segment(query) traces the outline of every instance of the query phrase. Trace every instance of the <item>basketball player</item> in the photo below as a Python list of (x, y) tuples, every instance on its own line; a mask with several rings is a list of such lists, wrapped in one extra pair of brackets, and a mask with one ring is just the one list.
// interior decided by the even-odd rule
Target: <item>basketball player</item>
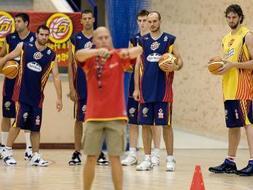
[[(71, 60), (68, 68), (69, 72), (69, 79), (70, 97), (75, 103), (75, 119), (76, 119), (74, 128), (75, 144), (75, 150), (70, 161), (69, 160), (69, 165), (81, 165), (81, 143), (83, 131), (83, 124), (85, 116), (87, 98), (87, 94), (86, 79), (85, 74), (82, 68), (77, 64), (75, 62), (72, 58), (73, 57), (71, 54)], [(79, 49), (88, 48), (88, 49), (92, 48), (93, 25), (95, 21), (95, 19), (91, 10), (83, 10), (81, 18), (81, 23), (83, 27), (83, 30), (73, 35), (71, 39), (71, 43), (73, 54)], [(105, 156), (102, 151), (98, 159), (98, 164), (108, 165), (108, 161), (106, 160)]]
[[(128, 104), (127, 108), (129, 121), (129, 131), (130, 147), (128, 155), (121, 163), (125, 166), (130, 166), (136, 164), (137, 164), (137, 152), (136, 154), (138, 139), (139, 134), (138, 131), (139, 131), (138, 124), (138, 109), (139, 105), (138, 101), (134, 100), (133, 96), (134, 88), (134, 71), (132, 75), (131, 75), (129, 91)], [(138, 44), (139, 39), (144, 35), (148, 33), (147, 17), (149, 13), (147, 10), (142, 10), (138, 13), (137, 17), (137, 21), (138, 27), (140, 32), (134, 35), (130, 40), (130, 47), (137, 46)], [(161, 135), (161, 131), (160, 127), (153, 127), (152, 125), (152, 135), (154, 142), (155, 149), (152, 152), (151, 162), (152, 160), (153, 165), (159, 165), (160, 159), (159, 155), (160, 143)], [(137, 60), (132, 60), (135, 61)]]
[[(141, 71), (140, 87), (135, 87), (134, 95), (136, 100), (140, 99), (139, 120), (140, 123), (143, 127), (143, 142), (145, 155), (144, 159), (136, 168), (137, 171), (147, 171), (152, 169), (153, 165), (151, 161), (151, 138), (152, 134), (151, 129), (152, 125), (156, 126), (163, 125), (163, 136), (167, 152), (166, 167), (166, 171), (175, 171), (175, 160), (173, 156), (173, 132), (171, 124), (172, 108), (173, 97), (172, 86), (174, 71), (180, 70), (184, 65), (177, 47), (175, 43), (176, 37), (168, 33), (161, 32), (160, 28), (161, 22), (161, 16), (159, 12), (153, 11), (149, 13), (148, 18), (149, 29), (150, 33), (145, 35), (141, 38), (140, 43), (143, 49)], [(158, 65), (158, 61), (163, 54), (168, 52), (173, 53), (177, 59), (176, 63), (168, 66), (166, 73), (161, 70)], [(137, 69), (136, 72), (140, 72)]]
[[(233, 4), (228, 6), (225, 12), (227, 23), (231, 30), (227, 35), (225, 35), (222, 41), (222, 48), (224, 56), (224, 62), (226, 63), (223, 68), (220, 69), (218, 75), (223, 75), (223, 93), (226, 118), (226, 125), (228, 128), (228, 155), (223, 163), (216, 167), (210, 167), (208, 171), (216, 173), (235, 173), (242, 176), (253, 176), (253, 115), (252, 111), (253, 105), (252, 106), (253, 94), (253, 59), (252, 61), (253, 53), (253, 35), (246, 26), (242, 25), (244, 19), (244, 15), (240, 6), (236, 4)], [(246, 167), (237, 171), (236, 162), (235, 163), (237, 149), (240, 139), (240, 127), (244, 127), (247, 136), (250, 158)]]
[(111, 35), (108, 29), (104, 27), (99, 27), (94, 32), (93, 41), (95, 45), (96, 49), (84, 49), (77, 51), (76, 56), (77, 60), (85, 65), (83, 67), (86, 72), (88, 92), (89, 93), (87, 101), (87, 110), (85, 119), (86, 123), (85, 139), (84, 144), (84, 151), (87, 156), (86, 162), (84, 166), (84, 172), (83, 177), (85, 190), (90, 190), (91, 188), (95, 173), (96, 157), (99, 155), (104, 137), (105, 137), (112, 168), (112, 178), (115, 190), (122, 190), (122, 185), (123, 177), (122, 168), (120, 160), (120, 156), (124, 150), (124, 133), (127, 119), (124, 104), (124, 83), (123, 81), (125, 68), (130, 67), (130, 58), (133, 59), (142, 53), (142, 48), (140, 47), (118, 50), (113, 50)]
[[(2, 112), (3, 116), (1, 124), (1, 139), (0, 156), (3, 149), (3, 147), (7, 145), (7, 140), (9, 132), (11, 125), (11, 119), (16, 117), (15, 103), (12, 99), (13, 92), (15, 81), (17, 79), (11, 79), (5, 78), (4, 81), (3, 89)], [(20, 14), (15, 15), (15, 32), (7, 35), (2, 49), (1, 50), (0, 55), (1, 57), (5, 56), (9, 52), (13, 51), (20, 42), (25, 42), (34, 43), (35, 39), (35, 35), (32, 31), (31, 33), (28, 28), (29, 24), (29, 17), (27, 14), (23, 13), (18, 13)], [(26, 147), (25, 154), (24, 156), (25, 160), (29, 160), (32, 156), (32, 150), (31, 146), (30, 133), (29, 131), (25, 131)], [(12, 130), (16, 130), (15, 137), (15, 139), (19, 132), (18, 128)], [(15, 61), (20, 62), (20, 57), (16, 57)]]
[[(13, 99), (16, 103), (17, 111), (16, 119), (14, 127), (25, 130), (31, 131), (31, 138), (33, 154), (30, 164), (34, 166), (47, 166), (48, 162), (44, 160), (39, 154), (40, 132), (42, 117), (42, 109), (44, 97), (43, 91), (50, 73), (52, 73), (57, 96), (56, 105), (57, 112), (62, 110), (62, 95), (61, 82), (60, 82), (57, 64), (54, 62), (55, 58), (55, 54), (47, 45), (49, 34), (50, 32), (48, 27), (44, 25), (40, 25), (37, 30), (35, 43), (21, 43), (10, 53), (0, 60), (0, 67), (9, 60), (11, 60), (21, 55), (21, 60), (20, 69), (17, 80), (15, 84)], [(16, 162), (12, 154), (12, 146), (15, 139), (10, 142), (8, 137), (7, 145), (3, 152), (3, 159), (6, 165), (15, 165)], [(12, 134), (13, 130), (10, 130), (10, 137)]]

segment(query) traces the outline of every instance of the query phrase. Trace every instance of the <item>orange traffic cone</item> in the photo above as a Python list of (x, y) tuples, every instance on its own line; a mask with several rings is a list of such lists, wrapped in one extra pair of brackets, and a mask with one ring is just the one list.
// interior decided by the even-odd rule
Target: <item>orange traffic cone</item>
[(205, 190), (203, 178), (201, 170), (200, 165), (196, 165), (195, 168), (195, 169), (192, 182), (190, 190)]

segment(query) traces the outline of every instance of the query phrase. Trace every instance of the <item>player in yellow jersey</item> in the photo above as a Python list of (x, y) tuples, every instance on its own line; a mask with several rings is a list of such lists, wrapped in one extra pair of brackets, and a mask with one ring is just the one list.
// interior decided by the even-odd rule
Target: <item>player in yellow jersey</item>
[[(240, 6), (236, 4), (229, 5), (224, 13), (228, 24), (232, 31), (223, 37), (222, 43), (223, 57), (225, 63), (223, 67), (219, 70), (218, 75), (222, 75), (223, 80), (222, 81), (226, 120), (226, 125), (229, 129), (228, 134), (228, 156), (222, 164), (218, 166), (209, 168), (209, 172), (220, 173), (234, 173), (243, 176), (253, 176), (253, 100), (253, 35), (246, 26), (242, 25), (244, 18), (243, 12)], [(235, 161), (237, 148), (240, 140), (240, 127), (244, 127), (246, 132), (248, 142), (250, 157), (248, 164), (245, 168), (238, 170), (237, 169)]]

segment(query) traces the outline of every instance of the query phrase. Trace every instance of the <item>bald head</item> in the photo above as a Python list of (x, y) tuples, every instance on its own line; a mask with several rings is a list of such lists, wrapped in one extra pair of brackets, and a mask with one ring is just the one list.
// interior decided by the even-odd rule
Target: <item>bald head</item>
[(160, 29), (161, 22), (161, 18), (160, 13), (156, 11), (153, 11), (149, 13), (148, 18), (148, 23), (150, 32), (153, 33), (158, 32)]
[(106, 48), (111, 49), (112, 47), (112, 41), (110, 31), (105, 27), (99, 27), (94, 31), (93, 36), (93, 43), (95, 44), (96, 48)]

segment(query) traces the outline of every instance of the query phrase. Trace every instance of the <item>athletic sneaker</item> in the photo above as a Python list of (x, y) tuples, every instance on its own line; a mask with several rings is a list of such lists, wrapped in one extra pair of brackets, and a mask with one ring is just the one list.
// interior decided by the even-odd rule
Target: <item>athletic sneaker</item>
[(27, 160), (31, 160), (32, 156), (33, 156), (32, 153), (32, 147), (27, 147), (29, 148), (26, 148), (24, 155), (24, 159)]
[(239, 170), (235, 173), (240, 176), (253, 176), (253, 160), (251, 160), (247, 163), (249, 164), (244, 168), (240, 170)]
[(121, 161), (121, 164), (124, 166), (130, 166), (138, 164), (137, 163), (136, 152), (131, 151), (129, 152), (127, 157)]
[(47, 167), (48, 165), (48, 161), (43, 160), (40, 154), (36, 152), (37, 153), (34, 153), (30, 161), (30, 165), (33, 166)]
[(143, 161), (138, 165), (136, 167), (136, 171), (150, 171), (153, 167), (150, 156), (145, 156)]
[(109, 162), (106, 158), (104, 153), (102, 152), (101, 152), (97, 160), (97, 165), (100, 165), (105, 166), (109, 165)]
[(210, 172), (217, 173), (223, 173), (232, 174), (237, 172), (236, 162), (235, 164), (235, 162), (228, 159), (225, 159), (223, 163), (221, 165), (214, 167), (210, 167), (209, 170)]
[(13, 158), (13, 154), (12, 149), (7, 149), (6, 147), (4, 148), (3, 149), (2, 154), (4, 163), (8, 166), (12, 166), (17, 164), (16, 160)]
[(160, 164), (160, 156), (158, 152), (152, 152), (151, 155), (151, 162), (153, 166), (159, 166)]
[(174, 157), (172, 156), (167, 156), (166, 161), (166, 171), (172, 172), (175, 171), (176, 163), (176, 161)]
[(0, 145), (0, 160), (3, 159), (2, 153), (4, 149), (5, 146), (1, 144)]
[(68, 162), (70, 166), (79, 165), (81, 165), (81, 153), (77, 151), (75, 151), (72, 155), (72, 157), (70, 161)]

